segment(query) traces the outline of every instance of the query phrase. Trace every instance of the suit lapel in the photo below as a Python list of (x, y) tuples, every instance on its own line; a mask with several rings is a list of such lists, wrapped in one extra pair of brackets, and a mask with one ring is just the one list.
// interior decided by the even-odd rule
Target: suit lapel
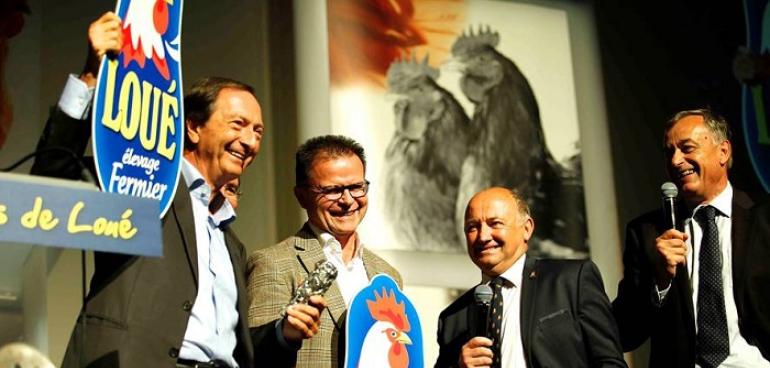
[(365, 248), (364, 247), (362, 256), (364, 264), (368, 279), (371, 281), (372, 278), (378, 274), (379, 274), (382, 268), (377, 259), (370, 251)]
[(243, 343), (249, 341), (248, 332), (248, 299), (245, 286), (245, 272), (244, 268), (245, 264), (245, 254), (243, 244), (237, 237), (230, 227), (226, 227), (223, 232), (225, 237), (225, 244), (229, 254), (234, 274), (234, 278), (236, 282), (237, 298), (237, 309), (239, 316), (239, 324), (236, 328), (236, 332), (239, 336), (235, 354), (242, 353), (245, 357), (253, 356), (253, 347), (248, 343)]
[(746, 249), (748, 241), (750, 221), (750, 209), (753, 204), (751, 200), (745, 193), (735, 190), (733, 195), (731, 224), (732, 228), (731, 238), (732, 254), (732, 266), (734, 291), (733, 293), (738, 309), (743, 305), (742, 300), (744, 283), (743, 280), (745, 270), (743, 261), (747, 259)]
[(521, 293), (520, 298), (520, 317), (521, 333), (523, 348), (525, 354), (525, 358), (528, 363), (532, 362), (531, 342), (534, 316), (534, 303), (536, 296), (536, 285), (539, 275), (538, 276), (537, 259), (528, 255), (526, 259), (522, 277)]
[[(318, 262), (326, 259), (321, 245), (307, 223), (306, 223), (297, 235), (295, 243), (295, 248), (297, 252), (298, 261), (308, 275), (315, 269)], [(340, 318), (344, 313), (346, 309), (345, 303), (338, 286), (336, 280), (324, 295), (327, 303), (327, 310), (338, 329), (342, 332), (342, 326)]]
[[(180, 240), (187, 256), (187, 260), (194, 278), (197, 290), (198, 284), (197, 242), (196, 237), (195, 222), (190, 195), (183, 178), (180, 178), (175, 194), (172, 206), (176, 223), (174, 227), (178, 227)], [(164, 246), (168, 246), (172, 244), (166, 243), (165, 242)]]

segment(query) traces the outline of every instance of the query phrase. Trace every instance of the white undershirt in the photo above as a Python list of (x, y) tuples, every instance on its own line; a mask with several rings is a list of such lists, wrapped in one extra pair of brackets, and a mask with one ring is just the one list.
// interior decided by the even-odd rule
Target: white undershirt
[(321, 230), (309, 223), (308, 223), (319, 241), (321, 245), (326, 258), (329, 261), (337, 268), (338, 274), (335, 280), (345, 302), (346, 308), (350, 305), (357, 294), (369, 284), (369, 279), (365, 269), (362, 255), (363, 253), (363, 245), (357, 236), (354, 253), (352, 258), (346, 265), (343, 259), (341, 245), (334, 236), (327, 232)]
[[(503, 311), (501, 341), (501, 368), (525, 368), (526, 364), (521, 333), (520, 315), (521, 293), (521, 288), (526, 254), (523, 254), (511, 267), (500, 275), (505, 281), (502, 288), (503, 298)], [(482, 275), (482, 282), (488, 283), (492, 280), (487, 277)]]

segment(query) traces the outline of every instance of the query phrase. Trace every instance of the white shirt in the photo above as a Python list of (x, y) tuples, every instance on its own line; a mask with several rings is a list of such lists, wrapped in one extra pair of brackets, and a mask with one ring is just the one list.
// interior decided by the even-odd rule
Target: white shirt
[[(525, 368), (526, 364), (521, 333), (520, 317), (521, 289), (526, 254), (523, 254), (511, 267), (500, 275), (505, 281), (502, 288), (503, 298), (503, 311), (501, 339), (501, 368)], [(482, 282), (487, 283), (492, 282), (489, 277), (482, 275)]]
[(69, 74), (68, 78), (58, 104), (59, 109), (63, 111), (65, 114), (74, 119), (83, 120), (87, 118), (94, 93), (94, 87), (88, 87), (88, 85), (73, 74)]
[(346, 307), (349, 307), (356, 295), (369, 284), (369, 279), (364, 264), (362, 256), (363, 252), (363, 245), (357, 236), (354, 253), (352, 258), (346, 265), (343, 259), (341, 245), (333, 235), (319, 229), (310, 223), (308, 223), (321, 245), (326, 258), (329, 261), (338, 269), (338, 275), (335, 281), (340, 291), (345, 302)]
[[(722, 276), (730, 354), (719, 367), (728, 368), (748, 368), (755, 367), (770, 368), (770, 363), (763, 358), (758, 348), (749, 344), (740, 334), (738, 323), (738, 314), (733, 292), (732, 251), (731, 232), (732, 226), (732, 209), (733, 189), (729, 182), (727, 187), (709, 203), (700, 205), (695, 208), (691, 217), (684, 220), (684, 229), (688, 236), (686, 265), (690, 278), (693, 308), (695, 316), (695, 326), (697, 335), (697, 301), (699, 285), (699, 262), (700, 248), (703, 232), (698, 222), (694, 220), (695, 213), (705, 206), (710, 205), (717, 209), (717, 214), (715, 220), (719, 234), (719, 241), (722, 257)], [(670, 287), (658, 293), (662, 302)]]
[(237, 341), (235, 329), (240, 318), (237, 308), (237, 289), (233, 268), (228, 250), (225, 244), (223, 228), (234, 219), (235, 213), (228, 201), (224, 201), (222, 206), (214, 214), (210, 214), (208, 207), (211, 195), (211, 189), (197, 169), (185, 159), (182, 159), (182, 174), (188, 186), (192, 203), (196, 234), (198, 275), (198, 289), (179, 354), (180, 358), (205, 362), (215, 359), (223, 360), (233, 367), (239, 367), (233, 356)]

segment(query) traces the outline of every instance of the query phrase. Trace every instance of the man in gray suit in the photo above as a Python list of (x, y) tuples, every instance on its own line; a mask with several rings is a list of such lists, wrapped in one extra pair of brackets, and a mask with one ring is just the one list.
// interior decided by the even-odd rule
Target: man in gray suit
[[(296, 154), (296, 177), (295, 196), (308, 215), (308, 220), (296, 234), (271, 247), (254, 252), (248, 260), (248, 289), (251, 299), (249, 317), (258, 365), (273, 367), (338, 367), (344, 360), (344, 318), (346, 309), (358, 292), (368, 285), (370, 279), (380, 273), (389, 274), (401, 287), (402, 283), (399, 273), (386, 262), (364, 247), (356, 230), (366, 213), (368, 200), (367, 195), (369, 183), (365, 178), (365, 157), (363, 148), (350, 138), (330, 135), (313, 138), (302, 145)], [(338, 268), (338, 277), (325, 295), (312, 297), (309, 303), (288, 307), (283, 317), (280, 310), (291, 300), (297, 287), (320, 260), (328, 260)]]

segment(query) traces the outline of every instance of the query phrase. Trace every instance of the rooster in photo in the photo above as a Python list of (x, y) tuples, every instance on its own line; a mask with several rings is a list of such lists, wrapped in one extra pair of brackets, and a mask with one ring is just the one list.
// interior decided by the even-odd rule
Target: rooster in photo
[(455, 223), (453, 217), (463, 161), (466, 156), (469, 139), (473, 133), (469, 129), (469, 120), (462, 108), (452, 94), (437, 84), (439, 70), (431, 67), (426, 56), (421, 63), (414, 58), (393, 62), (388, 71), (389, 94), (397, 98), (394, 108), (395, 122), (395, 132), (387, 148), (383, 173), (385, 180), (385, 211), (399, 240), (417, 250), (431, 250), (462, 249), (462, 240), (457, 237), (456, 228), (461, 225)]
[(147, 59), (151, 60), (162, 77), (170, 81), (169, 67), (166, 59), (167, 53), (175, 62), (179, 60), (178, 50), (179, 36), (169, 43), (163, 40), (169, 28), (169, 6), (173, 6), (173, 0), (132, 0), (127, 9), (123, 26), (123, 33), (124, 45), (122, 51), (124, 56), (123, 63), (124, 67), (128, 66), (131, 61), (135, 61), (143, 69)]
[[(480, 27), (476, 33), (472, 29), (460, 36), (452, 47), (453, 60), (461, 66), (462, 74), (460, 85), (462, 92), (475, 106), (470, 125), (472, 131), (476, 132), (475, 141), (470, 143), (468, 155), (463, 164), (455, 215), (457, 222), (463, 219), (466, 205), (473, 194), (495, 185), (515, 190), (527, 200), (539, 225), (535, 229), (535, 242), (532, 247), (535, 252), (542, 249), (539, 241), (550, 240), (546, 245), (555, 251), (553, 255), (565, 254), (572, 255), (566, 245), (573, 249), (586, 250), (584, 208), (582, 197), (577, 198), (580, 205), (568, 212), (556, 207), (560, 199), (582, 195), (582, 184), (574, 185), (575, 173), (559, 164), (553, 157), (546, 144), (537, 101), (528, 80), (514, 62), (499, 52), (496, 48), (500, 40), (499, 33)], [(570, 234), (569, 239), (564, 238), (562, 234)]]
[(404, 302), (396, 303), (394, 290), (389, 294), (384, 287), (381, 295), (374, 291), (375, 301), (367, 300), (368, 309), (375, 322), (369, 330), (363, 340), (358, 368), (407, 368), (409, 364), (409, 356), (405, 345), (411, 345), (412, 341), (407, 334), (410, 330), (410, 324), (406, 315)]

